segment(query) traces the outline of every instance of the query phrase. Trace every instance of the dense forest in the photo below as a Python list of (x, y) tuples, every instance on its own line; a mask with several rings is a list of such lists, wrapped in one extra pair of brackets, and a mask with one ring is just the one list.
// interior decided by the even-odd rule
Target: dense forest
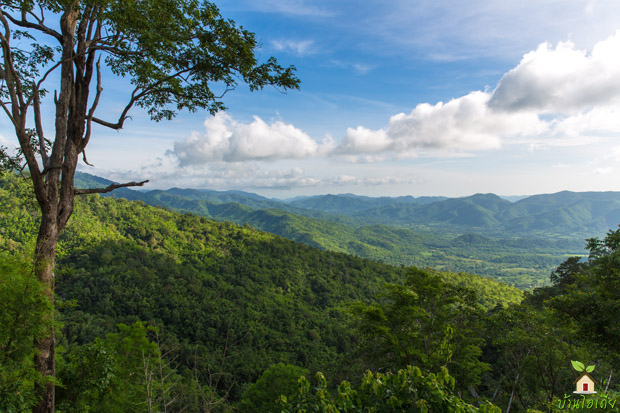
[[(587, 258), (568, 258), (550, 273), (549, 285), (528, 292), (476, 275), (390, 265), (340, 252), (328, 252), (250, 227), (146, 205), (142, 202), (96, 196), (80, 197), (71, 221), (61, 238), (56, 272), (57, 388), (57, 412), (229, 411), (267, 412), (336, 411), (522, 412), (590, 408), (594, 411), (618, 411), (620, 358), (620, 231), (610, 231), (603, 239), (593, 238), (586, 243)], [(33, 368), (34, 339), (45, 331), (46, 300), (41, 299), (41, 287), (33, 276), (30, 259), (39, 214), (28, 181), (8, 172), (0, 176), (0, 335), (0, 411), (22, 412), (34, 403), (33, 383), (41, 379)], [(571, 360), (587, 365), (596, 382), (596, 395), (581, 396), (573, 394), (578, 374)]]
[[(586, 254), (583, 243), (587, 229), (604, 234), (611, 226), (608, 222), (620, 197), (617, 193), (599, 194), (574, 194), (568, 197), (563, 193), (542, 197), (530, 197), (513, 204), (494, 195), (477, 196), (455, 199), (439, 197), (420, 197), (372, 198), (349, 195), (331, 195), (298, 199), (287, 202), (269, 199), (247, 192), (180, 189), (141, 191), (122, 188), (107, 195), (134, 200), (183, 212), (188, 212), (222, 221), (229, 221), (242, 225), (248, 222), (252, 227), (324, 250), (342, 252), (391, 264), (433, 268), (451, 272), (468, 272), (494, 278), (526, 290), (548, 283), (548, 274), (569, 256)], [(512, 210), (502, 214), (527, 223), (522, 230), (480, 227), (477, 223), (485, 220), (474, 215), (498, 215), (501, 208)], [(76, 185), (85, 188), (103, 187), (113, 183), (109, 180), (78, 172)], [(541, 216), (554, 216), (554, 225), (539, 227), (546, 221)], [(462, 225), (452, 225), (448, 217), (458, 217)], [(609, 201), (606, 207), (600, 205)]]

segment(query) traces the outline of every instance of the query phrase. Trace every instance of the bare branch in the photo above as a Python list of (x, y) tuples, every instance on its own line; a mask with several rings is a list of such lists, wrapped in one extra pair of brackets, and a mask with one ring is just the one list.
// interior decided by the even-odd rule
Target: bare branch
[(18, 20), (10, 15), (5, 13), (5, 16), (13, 23), (21, 27), (34, 29), (51, 36), (55, 38), (62, 44), (62, 35), (54, 30), (42, 24), (36, 24), (29, 21), (25, 20), (25, 16), (22, 16), (22, 20)]
[[(106, 127), (117, 130), (122, 129), (124, 122), (128, 117), (127, 114), (129, 111), (138, 100), (149, 93), (154, 89), (164, 83), (187, 72), (192, 72), (193, 67), (187, 68), (170, 75), (152, 84), (145, 88), (140, 86), (136, 87), (132, 93), (131, 99), (122, 112), (117, 123), (112, 123), (93, 117), (92, 121)], [(142, 91), (136, 94), (140, 90)]]
[(39, 89), (35, 88), (33, 92), (34, 100), (34, 106), (35, 126), (38, 139), (39, 143), (39, 148), (41, 157), (43, 164), (44, 169), (49, 167), (49, 159), (46, 146), (45, 145), (45, 140), (41, 117), (41, 105), (40, 100)]
[[(7, 103), (8, 102), (1, 101), (0, 104), (5, 112), (6, 114), (9, 118), (12, 124), (15, 124), (15, 118), (14, 118), (9, 110), (6, 105)], [(8, 103), (10, 103), (9, 101)]]
[(96, 166), (88, 162), (87, 158), (86, 157), (86, 153), (84, 148), (82, 151), (83, 159), (84, 163), (89, 166), (93, 167)]
[(146, 183), (150, 181), (148, 180), (138, 182), (132, 182), (121, 184), (112, 184), (105, 188), (80, 189), (75, 189), (74, 191), (75, 195), (79, 195), (99, 193), (105, 193), (110, 192), (116, 189), (126, 187), (142, 186)]
[[(29, 167), (38, 198), (39, 194), (36, 188), (39, 188), (41, 183), (40, 170), (35, 154), (30, 145), (30, 139), (26, 132), (26, 117), (27, 107), (24, 103), (24, 99), (21, 81), (14, 66), (9, 40), (11, 36), (11, 30), (5, 14), (0, 8), (0, 22), (4, 28), (4, 33), (0, 32), (0, 40), (3, 57), (2, 75), (10, 97), (11, 109), (9, 117), (14, 127), (23, 154)], [(9, 114), (9, 108), (2, 102), (3, 109)]]
[[(43, 25), (44, 23), (44, 19), (42, 7), (43, 6), (39, 5), (41, 12), (41, 17), (37, 16), (33, 11), (27, 11), (27, 14), (31, 16), (36, 20), (39, 25)], [(22, 20), (25, 20), (24, 16), (23, 18), (22, 16)]]
[[(93, 116), (98, 105), (102, 90), (101, 82), (102, 83), (101, 79), (100, 58), (99, 58), (96, 65), (97, 73), (97, 79), (96, 94), (92, 105), (87, 116), (87, 121), (85, 134), (83, 139), (80, 144), (79, 149), (83, 150), (88, 144), (91, 136), (92, 130), (92, 124)], [(87, 161), (86, 162), (86, 157), (84, 153), (84, 162), (89, 165)]]
[(3, 75), (9, 91), (11, 99), (13, 114), (13, 118), (18, 119), (21, 114), (21, 110), (24, 106), (22, 90), (21, 85), (21, 81), (13, 64), (11, 49), (9, 41), (11, 32), (10, 27), (5, 15), (1, 9), (0, 11), (0, 20), (5, 30), (4, 34), (0, 33), (0, 40), (3, 51), (4, 63), (4, 71)]

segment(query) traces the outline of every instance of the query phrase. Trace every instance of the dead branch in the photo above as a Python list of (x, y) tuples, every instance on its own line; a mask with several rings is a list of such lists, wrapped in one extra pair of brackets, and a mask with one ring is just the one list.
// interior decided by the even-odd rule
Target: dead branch
[(146, 181), (136, 182), (132, 181), (132, 182), (120, 184), (112, 184), (107, 187), (103, 188), (79, 189), (75, 189), (74, 192), (75, 195), (79, 195), (99, 193), (105, 193), (110, 192), (116, 189), (126, 187), (142, 186), (150, 180), (144, 180)]
[(85, 149), (82, 150), (83, 162), (87, 165), (93, 167), (94, 167), (94, 165), (88, 162), (87, 157), (86, 159), (86, 154)]
[(62, 44), (63, 39), (61, 34), (50, 28), (41, 24), (36, 24), (31, 22), (24, 19), (22, 20), (18, 20), (10, 15), (5, 13), (5, 16), (13, 23), (21, 27), (35, 29), (41, 32), (49, 35), (55, 38)]
[[(94, 113), (98, 105), (101, 94), (103, 89), (101, 85), (101, 80), (100, 57), (96, 63), (97, 79), (96, 94), (92, 105), (89, 111), (87, 116), (86, 131), (83, 139), (80, 144), (79, 149), (83, 151), (88, 144), (91, 136), (92, 130), (92, 122)], [(84, 156), (83, 157), (86, 164), (90, 165), (86, 160), (85, 152), (83, 152)]]
[(40, 101), (39, 90), (35, 89), (33, 92), (34, 100), (34, 108), (35, 122), (36, 132), (39, 142), (39, 148), (40, 154), (43, 164), (44, 169), (49, 167), (49, 158), (45, 144), (45, 140), (41, 117), (41, 105)]

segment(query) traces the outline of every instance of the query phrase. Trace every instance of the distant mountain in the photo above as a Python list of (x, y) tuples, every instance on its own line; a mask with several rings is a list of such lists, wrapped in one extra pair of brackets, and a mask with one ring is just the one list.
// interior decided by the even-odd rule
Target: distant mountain
[[(102, 195), (113, 197), (141, 201), (150, 205), (163, 207), (185, 212), (189, 212), (221, 220), (229, 220), (237, 223), (239, 218), (251, 210), (264, 210), (277, 209), (304, 216), (316, 218), (328, 218), (333, 221), (353, 224), (352, 219), (342, 216), (330, 215), (318, 210), (302, 209), (279, 200), (271, 199), (256, 194), (240, 191), (221, 191), (173, 188), (166, 190), (138, 190), (127, 188), (122, 188)], [(115, 182), (89, 174), (77, 172), (75, 180), (77, 188), (86, 188), (105, 187)]]
[[(371, 197), (348, 194), (301, 197), (286, 201), (266, 198), (255, 194), (239, 191), (220, 191), (173, 188), (168, 190), (138, 191), (126, 188), (122, 188), (107, 195), (140, 201), (150, 204), (235, 222), (245, 218), (250, 211), (274, 209), (305, 217), (325, 220), (360, 227), (372, 224), (379, 224), (431, 231), (441, 231), (455, 234), (473, 231), (496, 236), (564, 236), (580, 239), (603, 235), (610, 229), (615, 229), (620, 222), (620, 192), (574, 192), (564, 191), (560, 193), (529, 196), (513, 202), (493, 194), (480, 194), (459, 198), (433, 197)], [(76, 185), (83, 187), (108, 186), (112, 181), (79, 172), (76, 176)]]
[(110, 180), (97, 176), (86, 173), (80, 172), (76, 172), (75, 177), (75, 187), (84, 189), (97, 188), (101, 188), (106, 187), (112, 184), (117, 183)]
[(291, 205), (301, 208), (339, 214), (349, 214), (392, 205), (405, 205), (416, 204), (421, 205), (447, 199), (446, 197), (424, 197), (416, 198), (412, 196), (390, 197), (370, 197), (347, 194), (333, 195), (332, 194), (309, 197), (298, 198), (288, 203)]
[[(550, 272), (568, 256), (583, 254), (583, 239), (599, 234), (587, 231), (587, 224), (579, 221), (577, 217), (591, 218), (591, 214), (580, 214), (569, 208), (566, 212), (545, 218), (545, 214), (554, 214), (566, 205), (552, 196), (548, 206), (537, 207), (536, 203), (546, 204), (543, 199), (534, 198), (529, 205), (525, 200), (512, 203), (493, 194), (479, 194), (463, 198), (428, 197), (373, 198), (353, 195), (330, 195), (301, 198), (285, 202), (238, 191), (217, 191), (173, 188), (169, 190), (136, 191), (126, 187), (105, 195), (134, 200), (183, 212), (189, 212), (222, 221), (244, 224), (322, 249), (350, 254), (394, 264), (414, 265), (455, 272), (472, 272), (492, 277), (523, 288), (530, 288), (547, 280)], [(76, 180), (80, 186), (107, 186), (111, 182), (79, 173)], [(531, 230), (544, 227), (545, 220), (566, 221), (549, 230)], [(583, 229), (583, 233), (569, 233), (566, 224)]]
[(620, 192), (591, 192), (577, 193), (564, 191), (556, 194), (539, 195), (528, 197), (513, 203), (493, 194), (477, 194), (469, 197), (448, 199), (423, 205), (409, 204), (396, 204), (352, 214), (352, 217), (370, 222), (411, 227), (419, 225), (465, 231), (478, 230), (483, 232), (499, 234), (559, 235), (587, 237), (603, 234), (620, 223)]
[(496, 217), (496, 214), (511, 203), (493, 194), (477, 194), (470, 197), (446, 199), (420, 205), (416, 204), (393, 204), (385, 207), (369, 210), (357, 215), (355, 217), (384, 222), (388, 221), (405, 225), (417, 223), (435, 223), (484, 228), (494, 228), (502, 224)]

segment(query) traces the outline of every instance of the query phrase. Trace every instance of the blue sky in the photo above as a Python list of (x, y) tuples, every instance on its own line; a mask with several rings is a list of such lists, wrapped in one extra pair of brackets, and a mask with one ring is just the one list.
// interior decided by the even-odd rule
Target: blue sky
[[(414, 1), (237, 0), (217, 3), (223, 15), (254, 32), (262, 45), (258, 52), (263, 61), (273, 55), (284, 65), (296, 65), (302, 89), (283, 94), (270, 87), (252, 94), (242, 85), (224, 98), (229, 110), (212, 118), (208, 113), (182, 114), (171, 122), (152, 123), (144, 113), (134, 109), (132, 121), (119, 133), (98, 128), (86, 152), (95, 169), (81, 164), (80, 170), (120, 181), (150, 178), (149, 188), (183, 187), (244, 190), (275, 197), (347, 192), (373, 196), (410, 194), (458, 196), (490, 192), (506, 195), (549, 193), (563, 190), (586, 191), (620, 190), (620, 58), (620, 9), (616, 1), (592, 0)], [(121, 109), (126, 84), (109, 78), (104, 81), (105, 112), (113, 115)], [(12, 143), (10, 133), (3, 124), (0, 143)]]

